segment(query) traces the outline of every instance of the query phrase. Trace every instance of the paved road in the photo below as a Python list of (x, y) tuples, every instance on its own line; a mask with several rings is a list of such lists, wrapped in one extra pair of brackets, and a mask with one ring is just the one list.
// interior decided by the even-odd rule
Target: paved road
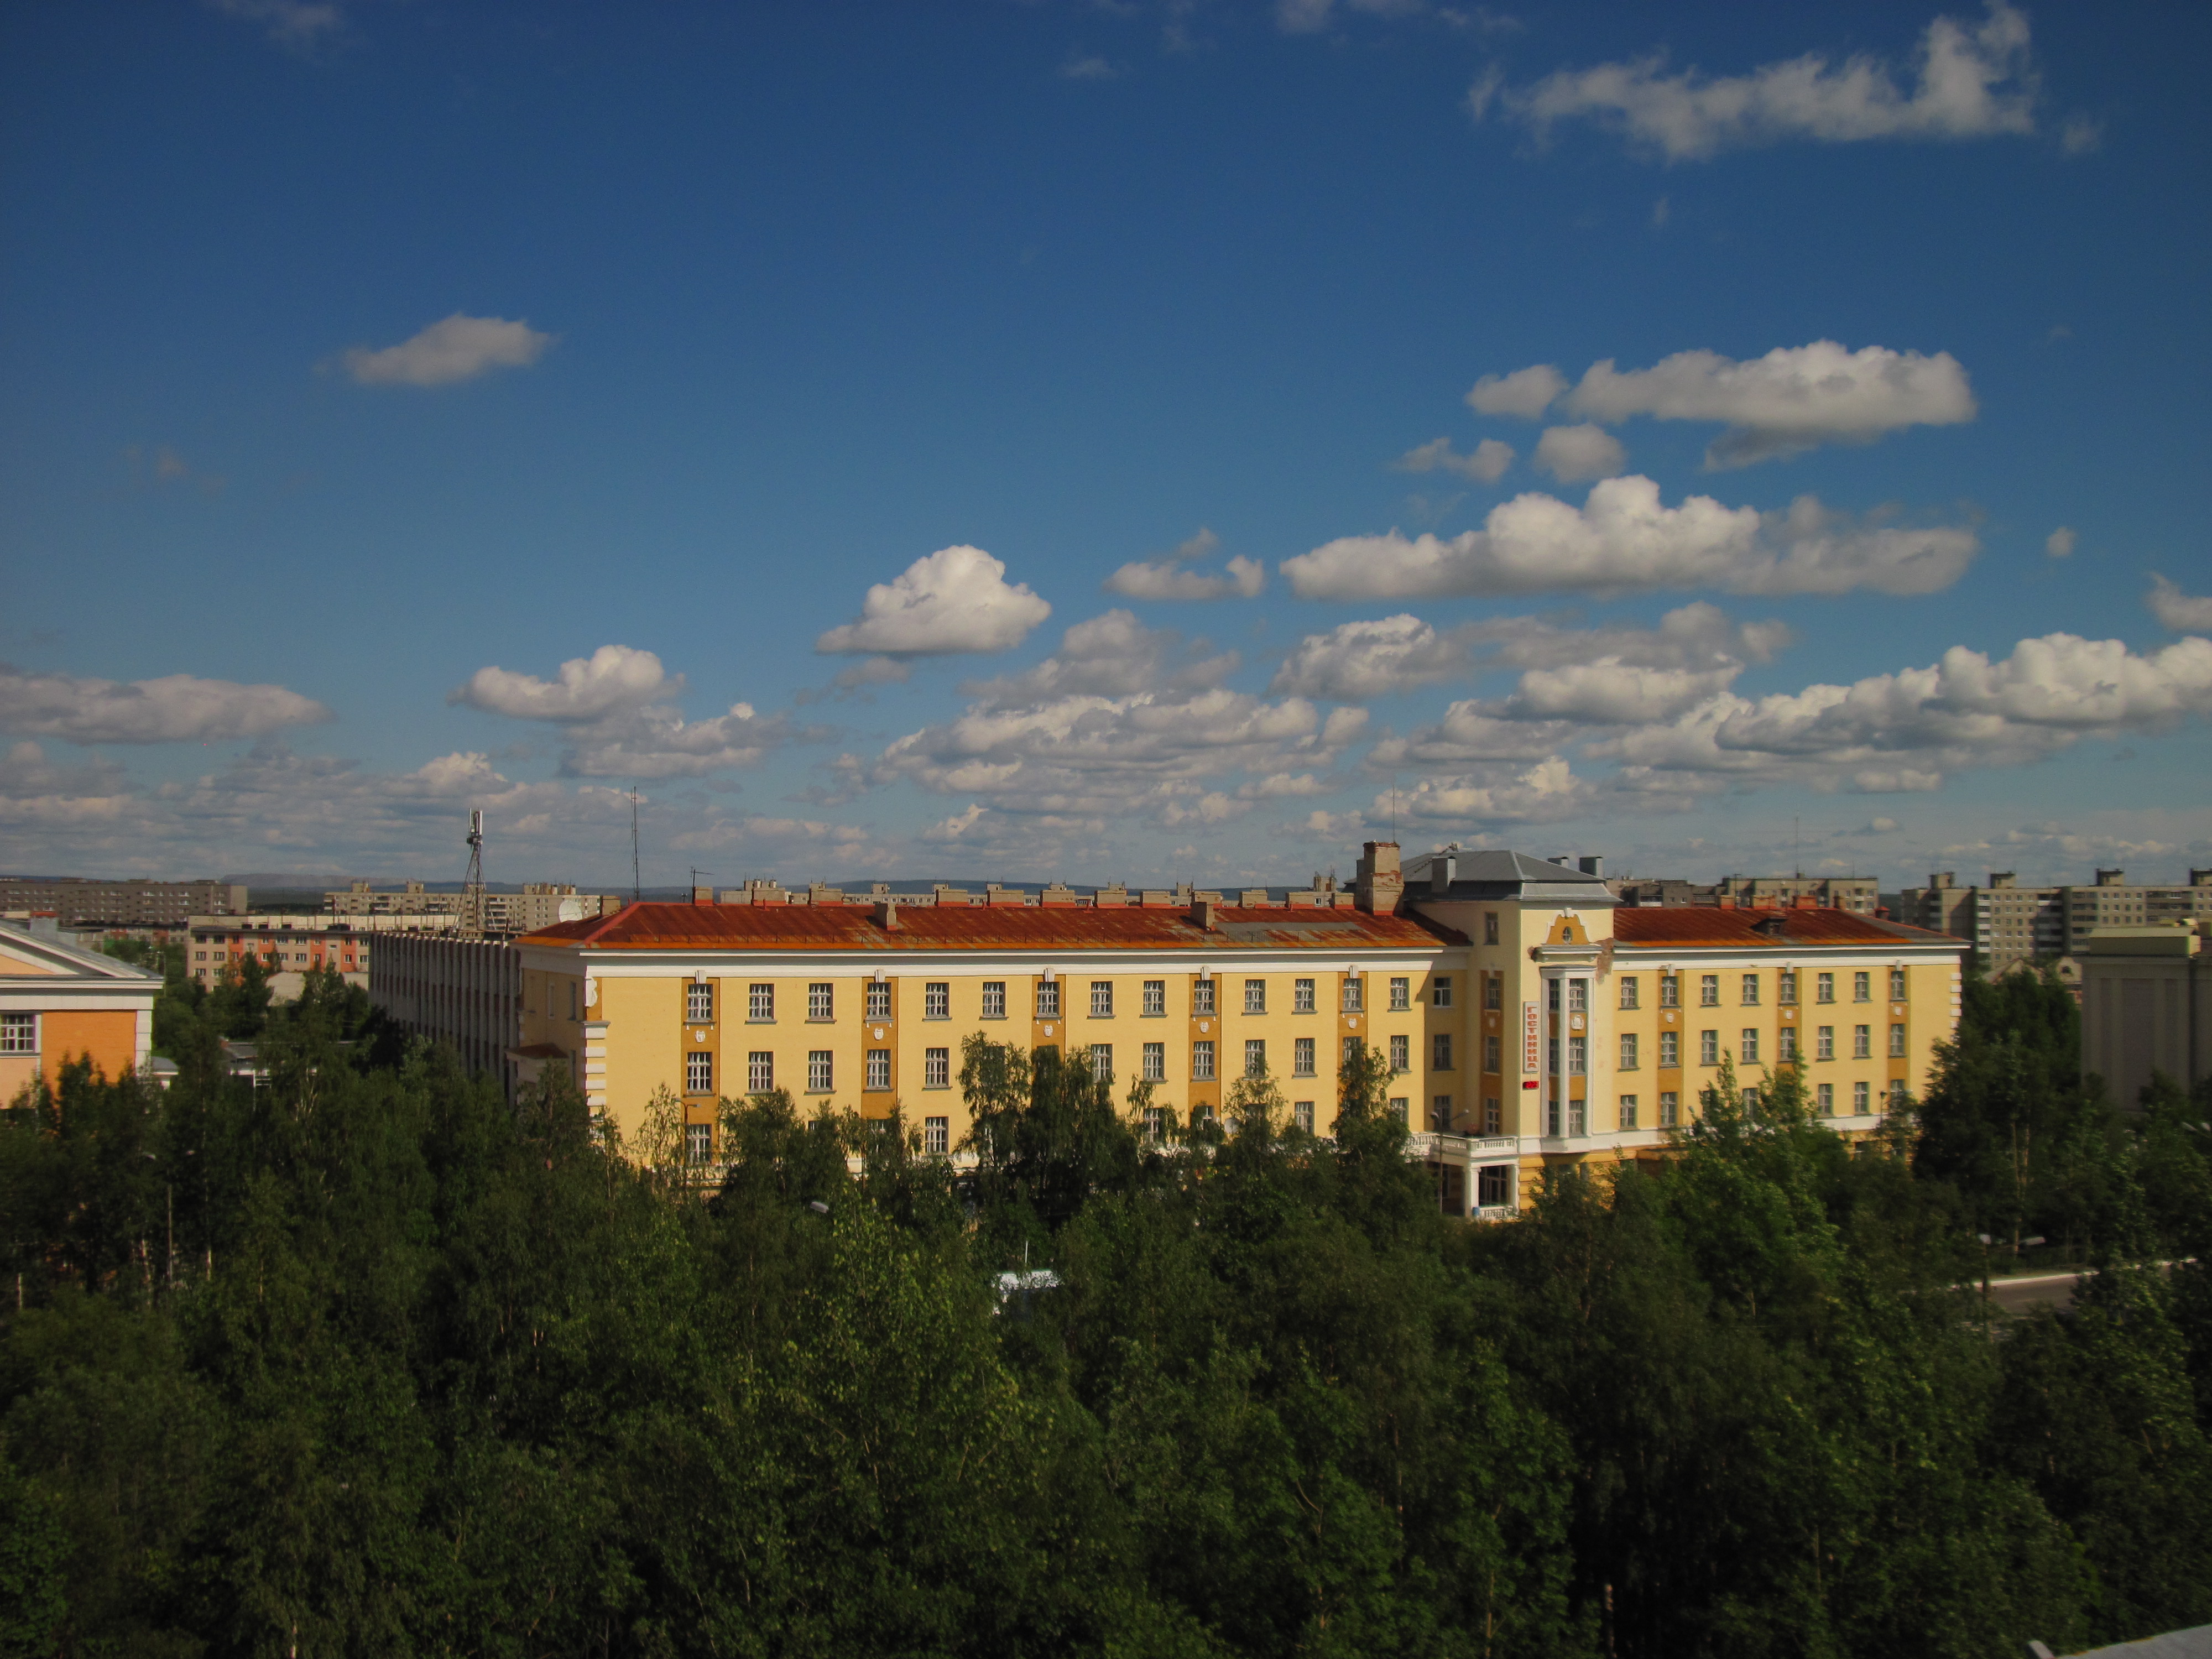
[(1991, 1303), (2010, 1314), (2020, 1315), (2042, 1306), (2064, 1307), (2070, 1302), (2075, 1283), (2085, 1275), (2078, 1272), (2069, 1271), (1990, 1279), (1988, 1295)]

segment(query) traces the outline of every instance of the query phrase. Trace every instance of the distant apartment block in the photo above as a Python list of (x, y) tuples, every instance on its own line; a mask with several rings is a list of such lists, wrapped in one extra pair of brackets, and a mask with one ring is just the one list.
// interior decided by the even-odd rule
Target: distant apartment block
[(182, 927), (194, 915), (239, 915), (250, 908), (245, 885), (207, 880), (174, 882), (64, 878), (0, 877), (0, 911), (52, 914), (60, 927)]
[(623, 902), (619, 896), (580, 893), (574, 884), (524, 884), (520, 893), (485, 892), (482, 918), (466, 915), (471, 900), (466, 892), (428, 893), (420, 881), (410, 880), (398, 889), (375, 890), (368, 881), (355, 881), (345, 890), (325, 893), (324, 912), (333, 916), (375, 916), (396, 915), (436, 915), (464, 919), (471, 931), (495, 933), (523, 933), (564, 921), (587, 920), (619, 908)]
[(2094, 884), (2022, 886), (2013, 872), (1990, 872), (1985, 887), (1960, 887), (1954, 872), (1932, 872), (1927, 886), (1905, 889), (1899, 895), (1899, 921), (1972, 940), (1987, 971), (1999, 972), (2021, 963), (2083, 956), (2093, 934), (2100, 928), (2140, 927), (2167, 922), (2195, 923), (2212, 917), (2212, 870), (2191, 869), (2187, 884), (2128, 884), (2122, 869), (2097, 869)]
[(1758, 908), (1789, 908), (1805, 903), (1871, 916), (1876, 908), (1878, 883), (1873, 877), (1809, 878), (1800, 876), (1751, 877), (1730, 874), (1709, 885), (1676, 878), (1653, 878), (1616, 880), (1612, 885), (1622, 903), (1632, 906)]

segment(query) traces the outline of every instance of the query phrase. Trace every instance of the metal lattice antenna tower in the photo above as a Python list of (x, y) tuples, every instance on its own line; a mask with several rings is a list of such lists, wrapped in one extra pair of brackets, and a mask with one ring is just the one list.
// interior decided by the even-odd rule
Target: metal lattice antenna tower
[(471, 850), (465, 893), (463, 923), (465, 934), (479, 938), (484, 931), (485, 906), (483, 868), (483, 815), (480, 809), (471, 809), (467, 843)]

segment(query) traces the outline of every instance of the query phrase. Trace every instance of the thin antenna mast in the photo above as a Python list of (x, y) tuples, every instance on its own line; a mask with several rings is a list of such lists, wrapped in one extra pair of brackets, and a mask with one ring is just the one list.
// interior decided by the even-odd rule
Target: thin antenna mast
[(482, 858), (483, 838), (483, 814), (480, 809), (471, 809), (467, 843), (471, 850), (464, 907), (463, 930), (467, 937), (481, 937), (484, 930), (484, 891)]
[(638, 791), (634, 784), (630, 794), (632, 806), (633, 872), (633, 903), (641, 902), (641, 888), (640, 867), (638, 817)]

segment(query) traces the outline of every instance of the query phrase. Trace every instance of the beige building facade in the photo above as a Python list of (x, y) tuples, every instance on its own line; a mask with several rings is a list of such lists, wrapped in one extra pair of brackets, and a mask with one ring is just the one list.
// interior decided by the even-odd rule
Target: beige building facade
[(2154, 1069), (2189, 1088), (2212, 1072), (2212, 953), (2206, 950), (2205, 925), (2172, 920), (2166, 922), (2100, 927), (2090, 935), (2078, 959), (2081, 970), (2083, 1073), (2103, 1078), (2108, 1099), (2124, 1109), (2134, 1107)]

